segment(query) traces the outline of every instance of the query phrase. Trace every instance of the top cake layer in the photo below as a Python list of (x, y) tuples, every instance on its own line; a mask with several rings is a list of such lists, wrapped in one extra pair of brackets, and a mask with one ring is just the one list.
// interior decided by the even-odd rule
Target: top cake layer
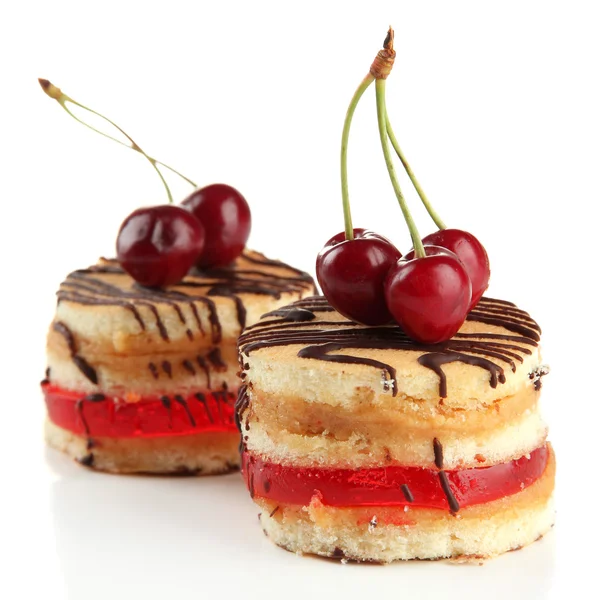
[[(309, 401), (312, 396), (322, 402), (328, 391), (334, 404), (352, 400), (358, 391), (367, 388), (373, 393), (372, 403), (392, 397), (434, 401), (458, 408), (474, 408), (479, 404), (486, 405), (519, 391), (538, 377), (541, 360), (539, 346), (541, 328), (527, 313), (509, 302), (484, 297), (470, 314), (458, 333), (450, 341), (428, 346), (411, 341), (398, 326), (372, 327), (360, 325), (348, 320), (334, 310), (322, 296), (302, 300), (264, 317), (260, 322), (247, 330), (240, 340), (240, 349), (247, 368), (252, 368), (252, 383), (264, 391), (289, 393), (295, 386), (292, 381), (296, 373), (302, 381), (302, 396)], [(289, 367), (285, 376), (264, 367), (272, 362)], [(317, 367), (319, 371), (319, 377), (305, 377), (306, 372), (313, 373)]]
[(233, 384), (237, 367), (235, 355), (235, 341), (245, 326), (255, 322), (264, 313), (315, 292), (314, 282), (309, 275), (279, 261), (269, 259), (255, 251), (246, 250), (231, 266), (191, 272), (181, 283), (164, 289), (151, 289), (140, 286), (113, 260), (102, 259), (97, 265), (70, 273), (59, 287), (56, 314), (48, 335), (47, 349), (52, 381), (66, 387), (88, 389), (99, 383), (104, 389), (132, 386), (136, 391), (145, 392), (156, 391), (157, 374), (165, 375), (162, 379), (179, 380), (182, 388), (195, 386), (195, 378), (188, 363), (196, 365), (198, 355), (221, 371), (227, 369), (230, 357)]

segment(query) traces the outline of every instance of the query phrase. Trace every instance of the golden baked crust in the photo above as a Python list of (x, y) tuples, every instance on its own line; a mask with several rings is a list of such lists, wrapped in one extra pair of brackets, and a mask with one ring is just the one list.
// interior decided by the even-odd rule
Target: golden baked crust
[(190, 435), (147, 438), (119, 438), (93, 437), (93, 447), (90, 448), (90, 438), (77, 435), (58, 426), (46, 419), (45, 428), (45, 438), (48, 445), (65, 453), (83, 465), (102, 471), (125, 474), (132, 473), (208, 475), (225, 473), (239, 468), (239, 436), (234, 432), (206, 432)]

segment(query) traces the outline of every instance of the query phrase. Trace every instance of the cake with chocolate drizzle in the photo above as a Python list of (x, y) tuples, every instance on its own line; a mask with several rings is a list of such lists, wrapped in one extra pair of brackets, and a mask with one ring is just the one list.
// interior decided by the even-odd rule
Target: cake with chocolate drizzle
[(316, 291), (310, 275), (246, 249), (230, 266), (190, 271), (180, 283), (160, 288), (142, 287), (114, 260), (103, 260), (90, 268), (74, 271), (60, 284), (56, 314), (47, 338), (48, 371), (42, 385), (47, 407), (46, 442), (87, 466), (110, 472), (193, 473), (222, 473), (239, 466), (239, 438), (234, 421), (234, 406), (239, 386), (236, 343), (239, 333), (263, 314)]
[[(394, 33), (391, 27), (380, 50), (348, 106), (342, 135), (341, 176), (345, 229), (328, 240), (316, 258), (316, 274), (324, 296), (304, 299), (266, 315), (239, 338), (239, 356), (243, 381), (235, 411), (242, 438), (242, 470), (250, 494), (261, 510), (260, 519), (265, 533), (277, 544), (289, 550), (349, 560), (387, 562), (403, 559), (474, 558), (488, 557), (529, 544), (547, 532), (554, 522), (553, 496), (555, 459), (538, 406), (542, 377), (547, 371), (540, 356), (540, 326), (525, 312), (510, 302), (482, 296), (490, 283), (490, 263), (484, 246), (471, 232), (447, 227), (431, 206), (399, 146), (387, 114), (385, 85), (395, 60)], [(404, 256), (391, 241), (375, 232), (353, 227), (347, 184), (347, 146), (353, 112), (365, 91), (374, 82), (379, 135), (387, 170), (413, 244)], [(391, 157), (390, 142), (438, 230), (421, 238), (399, 183)]]
[(546, 533), (553, 524), (554, 456), (538, 406), (543, 374), (547, 372), (539, 352), (540, 328), (528, 314), (509, 302), (483, 297), (454, 336), (446, 341), (433, 344), (416, 343), (397, 324), (375, 327), (360, 324), (341, 315), (322, 297), (311, 297), (265, 316), (241, 335), (239, 347), (243, 381), (235, 411), (242, 436), (242, 472), (250, 494), (261, 511), (261, 527), (275, 543), (291, 551), (362, 561), (387, 562), (400, 559), (471, 558), (487, 557), (527, 545)]
[[(200, 186), (178, 171), (148, 155), (120, 126), (100, 113), (74, 100), (47, 79), (38, 79), (45, 94), (86, 127), (144, 156), (162, 181), (169, 203), (144, 205), (130, 213), (121, 224), (116, 240), (116, 258), (70, 273), (58, 290), (58, 306), (47, 337), (48, 369), (42, 387), (47, 408), (46, 439), (49, 445), (65, 452), (87, 467), (118, 473), (222, 473), (239, 466), (238, 435), (234, 422), (234, 407), (239, 385), (236, 342), (240, 332), (263, 314), (317, 291), (310, 275), (247, 248), (252, 220), (249, 204), (239, 190), (223, 182)], [(177, 206), (161, 169), (167, 169), (195, 189)], [(119, 139), (98, 129), (70, 112), (70, 103), (119, 132)]]

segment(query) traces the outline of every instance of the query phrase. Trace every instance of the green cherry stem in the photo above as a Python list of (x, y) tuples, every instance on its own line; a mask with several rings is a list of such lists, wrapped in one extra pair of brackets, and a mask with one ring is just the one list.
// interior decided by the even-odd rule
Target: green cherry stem
[[(145, 153), (139, 145), (121, 128), (111, 120), (94, 110), (74, 100), (67, 95), (59, 88), (46, 79), (38, 79), (40, 85), (45, 93), (51, 98), (57, 101), (60, 106), (74, 119), (89, 129), (125, 147), (133, 150), (143, 155), (151, 164), (161, 180), (166, 191), (170, 203), (173, 203), (172, 195), (168, 185), (164, 177), (158, 168), (159, 165), (169, 170), (183, 179), (194, 187), (198, 187), (194, 182), (173, 168), (152, 157)], [(67, 107), (67, 102), (79, 107), (99, 117), (108, 123), (128, 139), (130, 143), (128, 144), (96, 128), (82, 120)]]
[(341, 183), (345, 230), (345, 236), (348, 241), (354, 239), (350, 205), (348, 187), (347, 162), (347, 156), (350, 127), (356, 107), (362, 96), (368, 87), (378, 78), (385, 78), (391, 71), (395, 56), (393, 46), (394, 32), (390, 26), (383, 44), (383, 49), (379, 51), (371, 65), (369, 72), (365, 77), (355, 92), (348, 108), (343, 127), (340, 160)]
[(354, 94), (348, 108), (344, 123), (341, 147), (341, 181), (343, 208), (346, 240), (350, 240), (354, 239), (348, 188), (347, 161), (347, 157), (348, 143), (351, 123), (357, 104), (366, 90), (374, 80), (374, 76), (369, 73), (363, 80)]
[(431, 205), (427, 197), (405, 157), (399, 145), (390, 123), (389, 117), (386, 113), (386, 124), (387, 134), (397, 155), (405, 169), (422, 202), (430, 216), (440, 230), (446, 229), (446, 225)]
[(421, 258), (425, 256), (424, 247), (415, 223), (409, 210), (397, 179), (388, 143), (388, 133), (386, 123), (386, 115), (387, 115), (385, 98), (386, 80), (383, 78), (376, 80), (376, 97), (379, 132), (383, 152), (390, 179), (393, 187), (405, 220), (410, 232), (416, 257)]

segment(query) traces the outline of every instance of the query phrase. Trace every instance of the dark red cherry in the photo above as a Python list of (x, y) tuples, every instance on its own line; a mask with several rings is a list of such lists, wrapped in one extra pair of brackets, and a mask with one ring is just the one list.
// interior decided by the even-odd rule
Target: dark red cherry
[(489, 285), (490, 273), (489, 259), (486, 251), (477, 238), (468, 232), (456, 229), (444, 229), (428, 235), (423, 240), (423, 244), (439, 246), (446, 248), (456, 254), (463, 264), (471, 281), (472, 287), (472, 298), (469, 311), (476, 305)]
[(454, 336), (464, 322), (471, 302), (471, 283), (465, 268), (456, 255), (444, 248), (433, 246), (425, 246), (426, 257), (415, 258), (413, 250), (398, 262), (390, 269), (385, 282), (385, 294), (387, 305), (394, 318), (410, 338), (418, 342), (426, 344), (435, 344), (449, 339)]
[(316, 274), (323, 293), (329, 302), (336, 310), (349, 319), (368, 325), (382, 325), (391, 321), (392, 317), (386, 305), (383, 285), (388, 270), (402, 255), (389, 240), (369, 230), (355, 228), (353, 240), (347, 240), (344, 232), (338, 234), (330, 239), (318, 255), (316, 263)]
[(140, 284), (149, 287), (158, 287), (176, 284), (182, 280), (203, 250), (205, 237), (204, 227), (190, 212), (178, 206), (170, 205), (161, 205), (138, 209), (129, 215), (122, 224), (117, 237), (117, 257), (122, 267)]
[(213, 184), (194, 191), (183, 201), (182, 205), (199, 219), (204, 226), (206, 233), (205, 248), (197, 263), (198, 268), (205, 268), (225, 265), (231, 262), (241, 254), (245, 246), (251, 230), (251, 215), (247, 200), (234, 188), (224, 184)]

